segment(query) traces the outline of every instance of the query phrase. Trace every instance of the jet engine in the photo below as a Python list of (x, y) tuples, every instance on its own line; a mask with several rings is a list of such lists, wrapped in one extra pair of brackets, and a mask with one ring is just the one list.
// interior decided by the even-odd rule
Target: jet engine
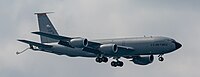
[(118, 48), (116, 44), (105, 44), (101, 45), (99, 49), (102, 53), (107, 54), (112, 54), (117, 52), (118, 50)]
[(132, 61), (136, 64), (141, 65), (146, 65), (152, 63), (154, 59), (154, 56), (152, 55), (148, 56), (138, 56), (134, 57), (131, 61)]
[(83, 48), (87, 46), (88, 44), (88, 40), (84, 38), (74, 38), (76, 39), (72, 39), (69, 41), (69, 45), (71, 45), (73, 47), (79, 48)]

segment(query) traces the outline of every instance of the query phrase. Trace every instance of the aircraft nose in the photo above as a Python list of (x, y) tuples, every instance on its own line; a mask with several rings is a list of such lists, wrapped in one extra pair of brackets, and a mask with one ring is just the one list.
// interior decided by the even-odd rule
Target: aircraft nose
[(176, 47), (176, 49), (178, 49), (182, 47), (182, 45), (180, 43), (176, 42), (174, 42)]

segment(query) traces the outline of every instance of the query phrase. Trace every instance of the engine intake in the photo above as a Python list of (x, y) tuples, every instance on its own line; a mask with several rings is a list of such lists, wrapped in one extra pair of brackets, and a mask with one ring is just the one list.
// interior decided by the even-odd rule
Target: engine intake
[(135, 57), (130, 61), (132, 61), (136, 64), (141, 65), (146, 65), (152, 63), (154, 59), (154, 56), (152, 55), (148, 56), (144, 56), (142, 57), (140, 56)]
[(69, 45), (73, 46), (71, 47), (79, 48), (83, 48), (87, 46), (88, 44), (88, 40), (84, 38), (78, 38), (74, 39), (71, 39), (69, 43)]
[(116, 44), (105, 44), (101, 45), (99, 49), (102, 53), (107, 54), (112, 54), (117, 52), (118, 50), (118, 48)]

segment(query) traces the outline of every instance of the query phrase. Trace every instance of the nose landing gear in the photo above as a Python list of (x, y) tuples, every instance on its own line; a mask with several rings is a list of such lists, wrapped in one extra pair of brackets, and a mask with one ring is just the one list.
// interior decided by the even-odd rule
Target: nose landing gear
[(158, 56), (158, 60), (162, 62), (163, 60), (164, 62), (164, 57), (163, 59), (162, 54)]

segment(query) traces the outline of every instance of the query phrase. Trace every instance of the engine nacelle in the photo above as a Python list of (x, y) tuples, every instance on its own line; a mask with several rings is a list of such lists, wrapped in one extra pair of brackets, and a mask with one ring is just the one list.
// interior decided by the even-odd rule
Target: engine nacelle
[(69, 45), (73, 46), (71, 47), (79, 48), (83, 48), (87, 46), (88, 44), (88, 40), (84, 38), (74, 38), (76, 39), (71, 39), (69, 43)]
[(117, 52), (118, 50), (118, 48), (116, 44), (105, 44), (101, 45), (99, 49), (102, 53), (107, 54), (112, 54)]
[(141, 65), (146, 65), (152, 63), (154, 59), (154, 56), (152, 55), (150, 56), (142, 56), (144, 57), (139, 56), (132, 58), (134, 59), (130, 61), (132, 61), (136, 64)]

